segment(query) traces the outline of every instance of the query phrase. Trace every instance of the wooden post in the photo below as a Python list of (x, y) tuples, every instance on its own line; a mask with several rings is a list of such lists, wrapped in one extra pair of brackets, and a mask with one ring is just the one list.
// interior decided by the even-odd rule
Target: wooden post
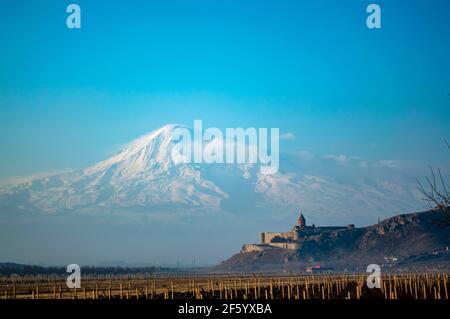
[(269, 283), (269, 287), (270, 299), (273, 299), (273, 290), (272, 279), (270, 279)]
[(262, 278), (258, 277), (258, 290), (257, 288), (258, 298), (260, 297), (259, 293), (260, 295), (260, 285), (261, 279)]
[(387, 297), (386, 282), (387, 281), (383, 281), (383, 288), (385, 299), (389, 299)]
[(418, 298), (418, 294), (417, 283), (418, 282), (414, 281), (414, 294), (416, 301)]
[(444, 284), (445, 298), (446, 300), (450, 299), (448, 297), (447, 284), (446, 279), (447, 281), (447, 274), (445, 274), (444, 279)]
[(309, 299), (309, 297), (308, 292), (309, 294), (308, 287), (308, 282), (306, 282), (305, 294), (306, 298), (303, 299)]
[(392, 299), (392, 284), (390, 278), (389, 281), (389, 297), (390, 295), (389, 299)]
[(153, 281), (152, 285), (151, 294), (151, 299), (155, 298), (154, 297), (154, 294), (155, 284)]
[(441, 287), (440, 282), (440, 275), (437, 280), (437, 294), (439, 298), (437, 299), (440, 299), (441, 292), (440, 285)]

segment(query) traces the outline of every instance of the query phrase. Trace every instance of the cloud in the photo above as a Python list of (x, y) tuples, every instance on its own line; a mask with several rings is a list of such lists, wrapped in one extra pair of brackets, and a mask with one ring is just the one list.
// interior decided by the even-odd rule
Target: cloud
[(391, 168), (399, 168), (403, 166), (405, 164), (402, 161), (398, 160), (381, 160), (380, 163), (382, 165)]
[(348, 161), (349, 157), (345, 155), (327, 155), (322, 158), (324, 158), (329, 160), (333, 160), (340, 163), (346, 163)]
[(54, 176), (72, 171), (74, 169), (67, 169), (65, 170), (41, 172), (40, 172), (24, 176), (18, 176), (9, 178), (1, 179), (0, 180), (0, 187), (6, 186), (10, 186), (29, 182), (36, 180)]
[(288, 132), (280, 135), (280, 139), (285, 140), (294, 140), (295, 138), (295, 134), (291, 132)]
[(300, 158), (302, 160), (307, 161), (311, 161), (317, 158), (316, 157), (312, 152), (305, 150), (301, 150), (299, 151), (287, 152), (287, 154), (290, 154)]

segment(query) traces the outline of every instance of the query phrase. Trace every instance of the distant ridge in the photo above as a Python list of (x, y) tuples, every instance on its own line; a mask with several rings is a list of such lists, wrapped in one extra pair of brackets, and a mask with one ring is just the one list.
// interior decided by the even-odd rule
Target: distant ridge
[[(97, 275), (108, 275), (141, 274), (170, 273), (178, 273), (187, 272), (186, 270), (180, 269), (160, 267), (134, 267), (112, 266), (107, 266), (103, 267), (99, 266), (81, 266), (82, 274)], [(53, 275), (67, 277), (66, 267), (58, 266), (44, 266), (21, 264), (9, 262), (0, 263), (0, 275), (5, 276), (11, 276), (16, 275), (20, 276), (47, 275)]]

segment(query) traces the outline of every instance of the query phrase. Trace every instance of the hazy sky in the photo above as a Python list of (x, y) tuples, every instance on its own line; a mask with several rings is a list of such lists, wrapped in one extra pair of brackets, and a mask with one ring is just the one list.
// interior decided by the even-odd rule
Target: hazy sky
[[(282, 133), (292, 132), (297, 138), (283, 142), (281, 150), (304, 149), (317, 154), (346, 154), (371, 159), (409, 159), (432, 163), (445, 161), (449, 158), (442, 141), (449, 138), (450, 94), (450, 2), (445, 0), (397, 1), (374, 1), (382, 7), (382, 30), (369, 30), (366, 26), (366, 6), (371, 2), (358, 0), (322, 1), (263, 1), (259, 0), (193, 1), (81, 1), (28, 1), (0, 1), (0, 179), (86, 166), (115, 153), (123, 143), (167, 123), (192, 124), (194, 119), (202, 119), (205, 126), (232, 127), (279, 127)], [(82, 30), (71, 30), (66, 27), (66, 6), (72, 2), (81, 5)]]

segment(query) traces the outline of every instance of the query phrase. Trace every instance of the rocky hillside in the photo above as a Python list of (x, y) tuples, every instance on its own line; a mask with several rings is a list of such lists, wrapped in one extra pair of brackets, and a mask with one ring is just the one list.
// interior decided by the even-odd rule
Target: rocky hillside
[(268, 248), (260, 252), (238, 253), (214, 268), (214, 271), (269, 271), (276, 270), (303, 271), (307, 267), (312, 267), (320, 265), (321, 269), (344, 270), (363, 270), (370, 264), (374, 263), (384, 267), (412, 270), (416, 268), (443, 269), (450, 270), (450, 254), (448, 250), (450, 243), (450, 228), (441, 224), (445, 213), (433, 211), (399, 215), (385, 220), (378, 224), (363, 228), (343, 229), (302, 238), (299, 249), (295, 251), (275, 248)]

